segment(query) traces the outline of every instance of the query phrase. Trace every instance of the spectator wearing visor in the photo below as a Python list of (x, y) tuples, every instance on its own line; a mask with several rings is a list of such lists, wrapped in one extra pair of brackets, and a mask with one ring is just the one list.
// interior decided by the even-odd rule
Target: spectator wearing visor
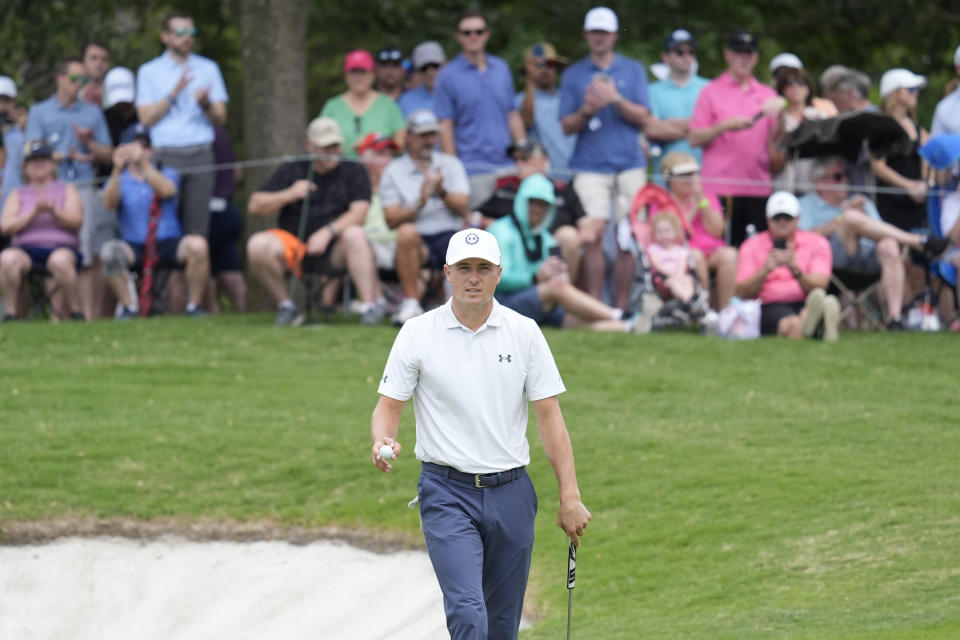
[(402, 51), (395, 47), (385, 47), (376, 52), (374, 69), (375, 81), (374, 86), (375, 90), (397, 101), (403, 92), (406, 76), (406, 71), (403, 65), (404, 59)]
[(701, 149), (690, 146), (686, 138), (689, 131), (689, 122), (700, 91), (710, 82), (697, 74), (696, 42), (691, 33), (685, 29), (675, 29), (664, 41), (661, 60), (669, 70), (667, 77), (651, 85), (650, 90), (651, 111), (656, 118), (651, 120), (644, 131), (650, 140), (659, 144), (660, 153), (654, 156), (653, 175), (659, 177), (661, 158), (673, 151), (682, 152), (692, 157), (699, 165), (702, 159)]
[(414, 71), (419, 80), (419, 85), (415, 88), (404, 92), (397, 101), (404, 117), (408, 117), (413, 111), (424, 110), (434, 111), (434, 92), (437, 76), (441, 67), (445, 64), (446, 60), (443, 49), (440, 44), (434, 41), (425, 41), (416, 46), (413, 51), (412, 60)]
[(370, 133), (377, 132), (393, 137), (399, 148), (403, 144), (405, 123), (402, 113), (394, 100), (373, 88), (375, 77), (373, 56), (366, 50), (354, 50), (346, 55), (343, 70), (348, 90), (328, 100), (320, 111), (320, 117), (332, 118), (338, 125), (343, 138), (343, 155), (347, 158), (357, 158), (355, 146), (363, 137)]
[(577, 136), (564, 133), (559, 116), (560, 98), (557, 83), (559, 76), (568, 64), (568, 59), (558, 55), (554, 46), (547, 42), (540, 42), (526, 49), (524, 71), (526, 81), (524, 91), (516, 94), (516, 105), (525, 126), (528, 140), (537, 141), (543, 144), (549, 158), (551, 168), (563, 174), (569, 171), (570, 162)]

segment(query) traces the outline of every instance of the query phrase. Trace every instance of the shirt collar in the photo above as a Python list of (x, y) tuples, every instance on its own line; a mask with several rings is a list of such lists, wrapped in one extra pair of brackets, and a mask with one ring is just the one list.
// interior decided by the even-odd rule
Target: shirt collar
[[(735, 81), (729, 71), (724, 71), (718, 79), (719, 80), (729, 86), (738, 88), (742, 85), (736, 81)], [(759, 83), (755, 76), (751, 75), (749, 79), (747, 91), (753, 91)]]
[[(452, 297), (442, 306), (442, 312), (444, 320), (444, 326), (448, 329), (466, 328), (456, 317), (452, 309)], [(503, 322), (503, 315), (502, 306), (498, 303), (496, 299), (493, 299), (493, 306), (490, 314), (486, 322), (482, 325), (478, 331), (486, 327), (496, 328), (501, 326)]]

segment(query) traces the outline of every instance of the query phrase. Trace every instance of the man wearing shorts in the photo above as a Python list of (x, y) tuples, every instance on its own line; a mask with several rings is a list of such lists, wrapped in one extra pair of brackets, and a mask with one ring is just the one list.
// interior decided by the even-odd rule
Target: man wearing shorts
[[(117, 211), (121, 238), (107, 241), (101, 249), (100, 257), (106, 279), (121, 305), (116, 319), (125, 320), (136, 317), (139, 307), (129, 287), (129, 267), (136, 265), (143, 266), (149, 242), (155, 242), (156, 265), (170, 266), (185, 265), (188, 300), (185, 312), (191, 316), (203, 316), (204, 312), (200, 305), (209, 277), (209, 257), (207, 239), (201, 234), (183, 234), (177, 213), (180, 178), (179, 172), (169, 167), (158, 167), (153, 161), (154, 153), (149, 132), (146, 126), (140, 123), (131, 125), (121, 134), (120, 143), (113, 155), (112, 175), (104, 188), (103, 199), (106, 208)], [(151, 223), (152, 211), (159, 206), (159, 217)], [(152, 223), (155, 237), (150, 238)]]
[[(362, 227), (370, 204), (371, 192), (369, 179), (362, 165), (354, 162), (341, 162), (343, 138), (339, 125), (332, 118), (318, 117), (308, 125), (306, 149), (317, 158), (285, 163), (278, 168), (261, 188), (250, 196), (248, 210), (251, 215), (266, 216), (278, 214), (276, 228), (252, 234), (247, 244), (247, 255), (251, 270), (277, 303), (277, 325), (299, 325), (303, 318), (289, 295), (284, 276), (287, 270), (300, 277), (306, 261), (307, 268), (329, 273), (346, 271), (354, 283), (363, 304), (361, 320), (364, 324), (377, 325), (381, 319), (380, 286), (372, 250)], [(303, 200), (307, 198), (304, 238), (299, 238), (301, 217), (304, 213)], [(310, 161), (313, 165), (312, 180), (308, 180)]]
[(435, 149), (436, 138), (440, 125), (436, 115), (426, 109), (410, 113), (407, 124), (406, 153), (390, 163), (381, 177), (380, 196), (387, 224), (396, 231), (396, 269), (404, 297), (392, 321), (399, 325), (422, 313), (419, 275), (422, 267), (437, 269), (442, 267), (447, 245), (452, 235), (463, 227), (468, 214), (469, 184), (464, 166), (458, 158)]
[(740, 247), (736, 285), (736, 296), (746, 299), (761, 299), (761, 334), (798, 338), (820, 337), (829, 342), (836, 341), (839, 321), (839, 302), (835, 296), (826, 294), (832, 267), (830, 243), (825, 238), (813, 232), (798, 230), (799, 202), (793, 194), (782, 190), (771, 195), (766, 204), (767, 230), (748, 238)]
[(847, 269), (867, 273), (879, 273), (887, 305), (887, 327), (892, 330), (901, 330), (905, 328), (901, 315), (904, 294), (905, 270), (900, 248), (906, 246), (928, 257), (935, 257), (944, 251), (949, 241), (943, 238), (910, 233), (882, 220), (874, 203), (863, 195), (849, 193), (849, 177), (845, 161), (840, 157), (817, 158), (812, 168), (811, 178), (815, 189), (799, 199), (801, 214), (798, 228), (824, 235), (831, 244), (834, 269)]
[[(587, 13), (584, 24), (584, 34), (590, 51), (589, 56), (569, 66), (564, 72), (561, 83), (559, 114), (564, 134), (578, 134), (570, 166), (575, 172), (574, 187), (591, 222), (586, 228), (590, 233), (584, 240), (582, 279), (585, 290), (595, 298), (602, 299), (606, 267), (603, 245), (604, 232), (612, 210), (615, 224), (624, 218), (635, 193), (646, 184), (646, 159), (637, 139), (651, 117), (645, 68), (638, 61), (616, 54), (614, 50), (619, 28), (617, 14), (605, 7), (596, 7)], [(632, 271), (629, 279), (615, 283), (619, 290), (632, 284)]]

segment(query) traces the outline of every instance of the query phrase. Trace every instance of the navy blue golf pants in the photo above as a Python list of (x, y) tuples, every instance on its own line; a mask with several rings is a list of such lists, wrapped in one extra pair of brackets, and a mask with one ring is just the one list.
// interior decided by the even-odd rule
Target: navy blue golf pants
[(477, 488), (471, 484), (424, 469), (419, 476), (418, 489), (421, 518), (428, 552), (443, 594), (447, 626), (452, 640), (505, 640), (517, 638), (534, 539), (534, 523), (537, 507), (537, 497), (531, 481), (525, 470), (513, 481), (493, 487)]

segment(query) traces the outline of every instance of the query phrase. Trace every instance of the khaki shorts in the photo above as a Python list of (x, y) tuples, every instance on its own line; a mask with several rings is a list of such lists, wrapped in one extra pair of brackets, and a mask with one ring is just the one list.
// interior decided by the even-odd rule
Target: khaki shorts
[(609, 220), (612, 207), (615, 223), (626, 217), (635, 194), (646, 185), (647, 179), (646, 168), (642, 167), (613, 174), (605, 174), (581, 172), (574, 177), (573, 186), (582, 204), (587, 217), (594, 219)]

